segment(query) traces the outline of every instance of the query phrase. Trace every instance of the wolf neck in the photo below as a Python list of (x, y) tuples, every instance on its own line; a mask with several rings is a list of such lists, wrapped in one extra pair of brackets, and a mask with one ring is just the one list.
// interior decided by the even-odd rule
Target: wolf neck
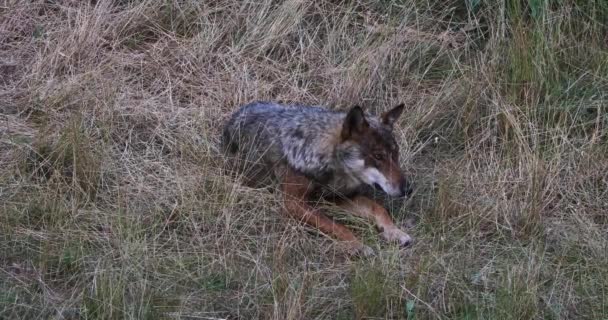
[(283, 143), (283, 152), (288, 164), (293, 168), (300, 172), (321, 183), (325, 183), (332, 179), (337, 170), (336, 148), (341, 143), (341, 126), (343, 117), (336, 117), (332, 123), (324, 123), (323, 127), (313, 128), (309, 135), (303, 138), (292, 135), (285, 135), (286, 139)]

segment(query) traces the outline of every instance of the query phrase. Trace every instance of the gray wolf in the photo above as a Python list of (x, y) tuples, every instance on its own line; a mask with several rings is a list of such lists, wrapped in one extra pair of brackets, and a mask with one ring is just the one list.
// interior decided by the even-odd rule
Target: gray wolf
[(393, 133), (393, 126), (403, 111), (405, 105), (401, 104), (378, 116), (369, 114), (357, 105), (346, 111), (336, 111), (317, 106), (285, 105), (269, 102), (254, 102), (243, 106), (234, 112), (225, 124), (222, 135), (222, 149), (232, 160), (241, 163), (236, 167), (254, 185), (269, 178), (278, 180), (284, 199), (285, 212), (290, 216), (316, 228), (323, 232), (347, 243), (349, 250), (354, 253), (371, 254), (373, 250), (366, 246), (347, 228), (329, 218), (311, 204), (320, 197), (331, 199), (352, 214), (373, 220), (383, 238), (407, 246), (412, 242), (412, 238), (396, 226), (385, 208), (373, 200), (362, 195), (360, 191), (364, 185), (380, 188), (387, 194), (394, 197), (406, 197), (411, 194), (412, 188), (399, 166), (399, 148)]

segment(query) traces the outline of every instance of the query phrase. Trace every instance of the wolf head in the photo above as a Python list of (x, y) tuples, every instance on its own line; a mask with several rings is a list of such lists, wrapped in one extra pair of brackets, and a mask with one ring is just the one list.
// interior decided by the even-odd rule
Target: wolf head
[(341, 143), (338, 148), (338, 153), (348, 175), (368, 185), (379, 187), (389, 195), (397, 197), (408, 197), (412, 192), (412, 188), (399, 167), (399, 148), (393, 133), (393, 126), (403, 111), (405, 105), (401, 104), (378, 117), (366, 116), (359, 106), (353, 107), (347, 114), (342, 125), (341, 138)]

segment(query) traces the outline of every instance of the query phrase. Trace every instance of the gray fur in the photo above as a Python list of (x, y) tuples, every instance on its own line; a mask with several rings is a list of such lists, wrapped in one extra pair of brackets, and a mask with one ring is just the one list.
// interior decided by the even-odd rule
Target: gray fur
[[(353, 174), (353, 170), (362, 170), (356, 167), (361, 160), (361, 150), (357, 144), (340, 140), (340, 134), (347, 112), (333, 111), (318, 106), (284, 105), (268, 102), (253, 102), (242, 107), (233, 114), (224, 127), (222, 140), (224, 151), (233, 154), (237, 153), (253, 166), (258, 165), (257, 171), (264, 171), (268, 174), (286, 165), (305, 175), (315, 182), (335, 192), (345, 194), (355, 191), (363, 182)], [(383, 124), (378, 117), (366, 114), (366, 119), (371, 127), (387, 135), (388, 134), (393, 142), (391, 128)]]

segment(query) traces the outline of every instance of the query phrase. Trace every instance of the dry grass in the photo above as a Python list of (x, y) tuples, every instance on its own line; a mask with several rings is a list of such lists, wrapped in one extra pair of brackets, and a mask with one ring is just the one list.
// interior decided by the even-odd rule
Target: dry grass
[[(608, 6), (603, 0), (577, 1), (455, 1), (405, 0), (355, 2), (317, 1), (242, 1), (146, 0), (142, 1), (0, 0), (0, 319), (118, 319), (123, 318), (248, 319), (608, 319), (608, 17)], [(390, 203), (397, 222), (414, 224), (408, 229), (418, 242), (404, 251), (378, 240), (372, 227), (353, 221), (361, 237), (378, 252), (370, 259), (352, 259), (344, 255), (337, 243), (281, 216), (278, 194), (244, 187), (220, 172), (222, 160), (216, 149), (219, 124), (239, 105), (253, 100), (279, 100), (344, 107), (359, 103), (377, 111), (399, 102), (407, 103), (407, 116), (398, 124), (405, 166), (414, 174), (417, 191), (408, 204)]]

